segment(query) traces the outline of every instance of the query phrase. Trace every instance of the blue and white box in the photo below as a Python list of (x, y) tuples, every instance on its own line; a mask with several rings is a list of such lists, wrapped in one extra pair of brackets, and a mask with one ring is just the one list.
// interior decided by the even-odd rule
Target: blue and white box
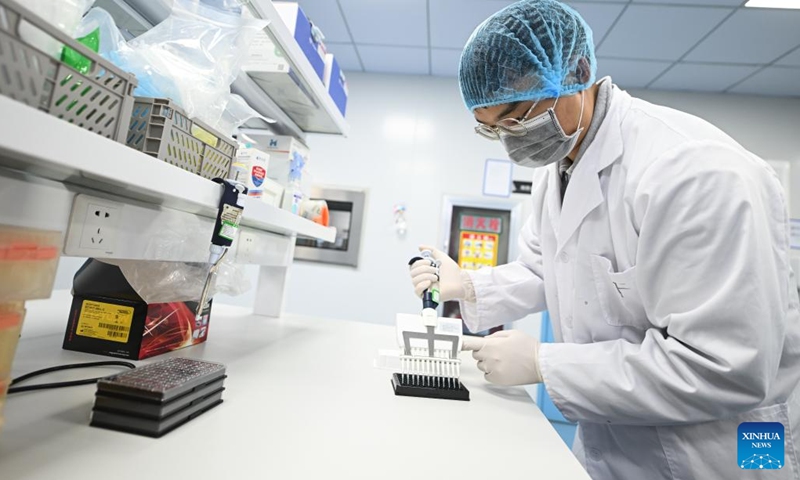
[[(320, 107), (314, 95), (306, 86), (316, 80), (312, 77), (303, 79), (300, 73), (292, 64), (281, 47), (275, 43), (267, 33), (259, 32), (251, 44), (248, 57), (242, 68), (302, 130), (313, 131), (319, 126), (314, 121), (316, 114)], [(273, 4), (311, 64), (321, 83), (323, 81), (326, 55), (324, 44), (316, 39), (322, 34), (317, 34), (300, 7), (296, 3), (274, 2)], [(244, 15), (250, 15), (246, 9)]]
[(275, 8), (302, 50), (316, 72), (320, 79), (323, 79), (325, 64), (326, 49), (320, 34), (315, 33), (314, 29), (310, 21), (298, 4), (293, 2), (272, 2)]
[[(324, 44), (316, 38), (321, 35), (314, 35), (311, 24), (301, 9), (296, 3), (274, 2), (273, 4), (292, 35), (321, 81), (324, 76), (326, 50)], [(247, 71), (258, 73), (276, 73), (296, 75), (293, 71), (292, 65), (280, 47), (274, 43), (267, 33), (262, 31), (258, 33), (250, 45), (249, 54), (243, 68)]]
[(340, 67), (334, 55), (329, 53), (325, 58), (325, 63), (324, 84), (331, 97), (344, 117), (346, 110), (347, 102), (349, 94), (346, 78)]

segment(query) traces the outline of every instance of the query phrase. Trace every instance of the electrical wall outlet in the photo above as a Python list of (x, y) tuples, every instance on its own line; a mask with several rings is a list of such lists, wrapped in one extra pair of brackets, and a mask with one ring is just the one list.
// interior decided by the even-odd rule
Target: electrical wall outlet
[(84, 219), (83, 228), (80, 243), (81, 248), (113, 251), (116, 243), (116, 238), (118, 223), (120, 212), (119, 208), (113, 207), (98, 203), (90, 203), (83, 215)]
[(114, 256), (116, 249), (119, 226), (122, 215), (123, 204), (86, 195), (77, 195), (74, 201), (65, 249), (65, 254), (95, 257)]
[(215, 219), (162, 206), (147, 205), (121, 198), (115, 200), (84, 194), (74, 196), (64, 250), (64, 254), (68, 256), (114, 259), (193, 262), (208, 262), (208, 245), (215, 223)]

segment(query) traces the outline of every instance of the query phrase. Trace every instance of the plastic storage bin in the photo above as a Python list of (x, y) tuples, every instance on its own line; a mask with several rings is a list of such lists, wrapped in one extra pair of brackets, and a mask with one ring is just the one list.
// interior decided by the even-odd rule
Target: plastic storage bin
[(227, 138), (202, 122), (188, 118), (182, 109), (169, 99), (163, 99), (136, 97), (126, 140), (128, 146), (173, 165), (208, 179), (227, 177), (237, 150), (237, 143), (231, 138)]
[(60, 247), (62, 240), (61, 232), (33, 230), (0, 226), (0, 302), (19, 301), (34, 299), (50, 298), (60, 254)]
[(11, 378), (11, 369), (13, 360), (19, 340), (21, 330), (25, 312), (23, 302), (10, 303), (0, 304), (0, 431), (4, 423), (3, 416), (3, 410), (7, 391)]
[[(133, 92), (137, 84), (136, 77), (123, 71), (18, 4), (8, 0), (0, 0), (0, 94), (7, 96), (108, 138), (124, 143), (134, 99)], [(22, 40), (19, 32), (22, 22), (34, 25), (43, 33), (79, 52), (91, 61), (91, 67), (86, 74), (82, 74), (58, 60)]]

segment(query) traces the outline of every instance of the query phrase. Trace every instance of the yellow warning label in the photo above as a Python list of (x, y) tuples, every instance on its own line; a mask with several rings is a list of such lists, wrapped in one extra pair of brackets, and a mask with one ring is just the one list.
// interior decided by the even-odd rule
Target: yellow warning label
[(194, 123), (191, 128), (191, 132), (194, 137), (211, 146), (212, 147), (216, 148), (219, 142), (219, 140), (217, 136), (206, 130)]
[(134, 314), (134, 308), (86, 300), (84, 300), (78, 321), (77, 335), (122, 343), (127, 343), (129, 336)]

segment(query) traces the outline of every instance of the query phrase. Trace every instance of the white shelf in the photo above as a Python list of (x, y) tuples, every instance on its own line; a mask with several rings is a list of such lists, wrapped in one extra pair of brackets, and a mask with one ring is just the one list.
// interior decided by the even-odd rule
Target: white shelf
[(231, 86), (231, 92), (237, 94), (244, 98), (249, 105), (262, 115), (272, 119), (277, 123), (267, 125), (262, 119), (254, 119), (246, 123), (245, 127), (266, 131), (267, 128), (277, 135), (290, 135), (305, 141), (305, 131), (298, 126), (264, 91), (246, 72), (240, 72), (240, 74)]
[[(220, 192), (217, 184), (90, 132), (6, 97), (0, 96), (0, 166), (22, 171), (32, 175), (105, 193), (115, 197), (128, 199), (212, 218), (216, 216)], [(335, 240), (335, 229), (321, 226), (284, 210), (247, 198), (242, 225), (287, 236), (296, 234), (329, 241)]]
[(347, 136), (349, 132), (349, 126), (320, 79), (291, 33), (284, 23), (279, 14), (270, 0), (250, 0), (250, 6), (254, 13), (259, 17), (270, 21), (267, 30), (293, 66), (301, 81), (306, 89), (320, 108), (306, 118), (293, 119), (305, 132), (339, 134)]
[[(270, 129), (279, 134), (285, 134), (304, 139), (305, 133), (320, 133), (348, 135), (349, 126), (306, 57), (284, 23), (270, 0), (250, 0), (253, 13), (257, 16), (270, 21), (266, 31), (280, 47), (292, 64), (305, 88), (319, 108), (310, 115), (300, 119), (291, 119), (262, 88), (257, 85), (247, 73), (242, 72), (232, 86), (233, 93), (239, 94), (255, 109), (262, 115), (277, 120), (276, 124), (270, 125)], [(118, 24), (124, 26), (133, 33), (145, 31), (166, 18), (169, 14), (169, 8), (163, 0), (101, 0), (96, 3), (110, 10)], [(255, 121), (260, 125), (248, 124), (255, 128), (264, 128), (260, 121)]]

